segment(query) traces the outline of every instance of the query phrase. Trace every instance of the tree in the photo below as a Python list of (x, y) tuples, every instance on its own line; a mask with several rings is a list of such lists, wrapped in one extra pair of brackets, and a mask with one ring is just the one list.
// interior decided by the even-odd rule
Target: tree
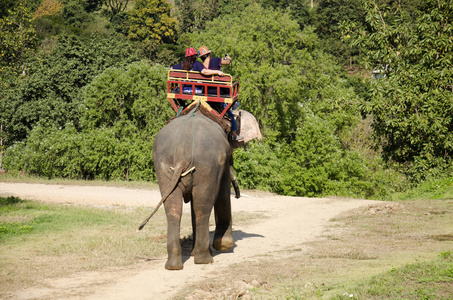
[(339, 27), (342, 21), (347, 20), (362, 24), (364, 20), (365, 12), (361, 9), (360, 2), (362, 0), (320, 0), (316, 10), (316, 32), (325, 42), (323, 45), (323, 50), (332, 54), (339, 59), (339, 62), (346, 66), (354, 58), (360, 54), (358, 48), (348, 47), (348, 44), (341, 41), (341, 32)]
[(58, 45), (51, 53), (43, 54), (37, 59), (31, 59), (27, 65), (27, 73), (16, 87), (6, 95), (4, 103), (4, 110), (0, 111), (0, 117), (4, 120), (5, 142), (9, 145), (17, 141), (25, 139), (30, 131), (39, 124), (50, 127), (55, 126), (64, 126), (67, 122), (72, 121), (77, 126), (80, 115), (78, 110), (82, 88), (89, 83), (97, 75), (107, 68), (114, 66), (121, 66), (137, 59), (133, 49), (128, 44), (110, 37), (102, 38), (94, 35), (88, 40), (63, 35), (59, 37)]
[(254, 114), (260, 124), (264, 139), (264, 146), (253, 145), (235, 154), (235, 166), (240, 183), (249, 187), (254, 186), (289, 195), (357, 195), (372, 194), (372, 187), (367, 180), (370, 172), (366, 163), (357, 152), (351, 151), (343, 140), (350, 128), (360, 121), (359, 107), (360, 100), (348, 82), (342, 68), (336, 65), (334, 58), (319, 50), (319, 40), (311, 26), (307, 26), (302, 30), (292, 17), (290, 11), (270, 8), (266, 9), (254, 4), (235, 14), (219, 17), (207, 23), (204, 31), (184, 35), (180, 38), (187, 41), (187, 45), (198, 47), (206, 45), (216, 57), (228, 52), (233, 59), (231, 64), (223, 68), (225, 72), (239, 76), (240, 86), (240, 107)]
[(74, 27), (79, 28), (85, 28), (90, 21), (92, 20), (93, 16), (87, 12), (82, 2), (75, 0), (71, 0), (63, 6), (62, 12), (62, 16), (66, 23)]
[[(104, 0), (61, 0), (65, 7), (67, 5), (75, 6), (73, 5), (78, 5), (83, 8), (83, 10), (89, 13), (90, 13), (97, 10), (101, 7), (104, 2)], [(33, 0), (36, 1), (42, 1), (40, 0)]]
[[(341, 40), (341, 33), (340, 24), (345, 21), (352, 22), (365, 26), (365, 20), (366, 14), (361, 4), (363, 0), (320, 0), (317, 3), (314, 25), (316, 28), (316, 32), (319, 36), (324, 41), (321, 45), (322, 49), (338, 58), (340, 63), (344, 65), (353, 63), (357, 64), (360, 57), (360, 48), (351, 46)], [(423, 0), (406, 0), (402, 1), (388, 0), (376, 0), (377, 5), (389, 7), (389, 12), (399, 10), (409, 16), (413, 14), (413, 10), (420, 6)], [(393, 22), (392, 17), (393, 14), (388, 14), (387, 22)]]
[[(92, 130), (97, 128), (110, 127), (117, 128), (119, 132), (126, 128), (134, 128), (136, 132), (140, 132), (150, 137), (155, 135), (166, 123), (173, 116), (173, 111), (166, 98), (166, 81), (167, 69), (159, 65), (152, 67), (146, 60), (141, 62), (133, 63), (124, 68), (110, 68), (106, 70), (98, 76), (88, 85), (84, 91), (84, 115), (82, 119), (82, 128)], [(120, 136), (128, 136), (127, 132)]]
[(176, 15), (178, 20), (178, 28), (180, 33), (192, 32), (196, 30), (204, 29), (206, 22), (211, 20), (219, 15), (219, 0), (175, 0)]
[(295, 124), (300, 115), (300, 108), (315, 99), (319, 90), (328, 82), (328, 74), (335, 74), (338, 70), (334, 68), (330, 58), (316, 51), (317, 36), (313, 32), (313, 28), (309, 26), (300, 31), (299, 25), (292, 18), (289, 11), (265, 9), (255, 4), (247, 7), (242, 11), (236, 14), (220, 17), (207, 24), (205, 31), (184, 35), (181, 39), (188, 39), (188, 45), (200, 46), (205, 45), (212, 50), (214, 55), (219, 56), (229, 53), (233, 60), (232, 64), (224, 68), (226, 72), (239, 76), (241, 81), (240, 101), (243, 108), (253, 113), (257, 118), (268, 139), (291, 139), (294, 132)]
[(62, 7), (62, 4), (57, 0), (43, 0), (43, 1), (36, 11), (34, 17), (35, 19), (44, 16), (49, 15), (53, 15), (57, 14), (61, 11)]
[(7, 16), (1, 19), (0, 20), (0, 66), (16, 66), (21, 64), (26, 52), (35, 48), (36, 42), (36, 35), (34, 26), (32, 22), (32, 13), (28, 7), (27, 0), (21, 0), (16, 5), (13, 11)]
[(121, 12), (125, 11), (126, 8), (129, 2), (129, 0), (105, 0), (105, 4), (109, 7), (112, 14), (113, 15), (115, 15)]
[(74, 122), (68, 122), (62, 126), (53, 126), (49, 123), (34, 126), (26, 140), (16, 143), (8, 149), (5, 158), (5, 168), (11, 170), (26, 170), (31, 173), (51, 178), (56, 177), (91, 179), (155, 180), (152, 154), (154, 137), (172, 115), (173, 111), (166, 98), (166, 69), (161, 65), (151, 66), (147, 61), (139, 61), (120, 67), (108, 68), (96, 77), (84, 88), (80, 97), (84, 100), (78, 107), (82, 116), (79, 126), (75, 126)]
[(261, 2), (264, 8), (271, 7), (277, 9), (285, 10), (289, 9), (291, 13), (293, 19), (297, 21), (302, 30), (305, 26), (314, 25), (314, 13), (313, 6), (310, 6), (307, 0), (262, 0)]
[(135, 0), (134, 8), (130, 13), (128, 22), (129, 24), (128, 38), (134, 41), (143, 41), (156, 44), (171, 42), (174, 40), (176, 33), (176, 20), (170, 16), (170, 5), (164, 0)]
[(374, 1), (363, 3), (366, 11), (366, 27), (360, 27), (350, 23), (343, 23), (345, 38), (361, 48), (364, 55), (364, 63), (370, 69), (376, 67), (385, 68), (385, 78), (378, 80), (373, 84), (371, 101), (367, 104), (367, 112), (374, 116), (373, 126), (378, 145), (382, 146), (384, 157), (399, 163), (414, 180), (421, 180), (432, 174), (437, 175), (453, 161), (453, 96), (452, 89), (453, 67), (453, 29), (451, 25), (453, 21), (453, 2), (444, 0), (427, 0), (414, 14), (414, 19), (400, 9), (392, 10), (387, 6), (380, 6)]
[(0, 18), (6, 17), (9, 13), (9, 11), (13, 9), (16, 3), (16, 0), (3, 0), (1, 1), (0, 2)]

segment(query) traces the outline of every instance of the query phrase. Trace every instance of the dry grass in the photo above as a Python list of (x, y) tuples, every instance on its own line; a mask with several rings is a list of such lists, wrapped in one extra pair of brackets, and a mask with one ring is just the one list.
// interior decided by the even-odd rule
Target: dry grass
[[(442, 252), (453, 249), (453, 200), (426, 200), (397, 203), (386, 203), (350, 211), (332, 220), (331, 225), (320, 239), (307, 244), (308, 250), (296, 249), (289, 251), (286, 260), (263, 260), (257, 263), (245, 263), (234, 267), (226, 274), (222, 274), (208, 285), (200, 283), (193, 286), (189, 296), (179, 295), (181, 299), (192, 299), (192, 295), (202, 296), (207, 299), (216, 299), (211, 295), (225, 295), (226, 291), (232, 291), (226, 296), (234, 298), (243, 295), (256, 299), (326, 299), (338, 295), (348, 294), (351, 286), (368, 278), (411, 263), (433, 259)], [(238, 282), (251, 282), (255, 280), (261, 283), (244, 294), (243, 290), (231, 288)]]
[[(135, 211), (118, 209), (113, 213), (109, 211), (109, 216), (123, 216), (120, 225), (113, 220), (111, 224), (94, 226), (92, 227), (74, 224), (62, 230), (56, 230), (52, 229), (47, 232), (41, 232), (21, 235), (2, 242), (0, 249), (0, 297), (10, 290), (14, 290), (20, 287), (31, 286), (44, 279), (61, 277), (76, 272), (98, 270), (105, 268), (135, 264), (148, 258), (164, 256), (166, 239), (165, 232), (166, 228), (164, 212), (157, 213), (151, 225), (153, 229), (146, 232), (136, 232), (139, 220), (149, 212), (142, 210)], [(130, 221), (124, 221), (130, 217)]]
[[(50, 218), (48, 228), (43, 229), (34, 224), (35, 229), (30, 233), (15, 236), (0, 240), (0, 298), (5, 298), (8, 292), (41, 284), (48, 279), (55, 279), (69, 276), (75, 273), (114, 269), (118, 267), (125, 266), (132, 270), (147, 261), (162, 259), (166, 256), (166, 217), (163, 209), (159, 210), (142, 231), (137, 230), (142, 220), (149, 214), (150, 210), (143, 208), (131, 209), (119, 207), (107, 209), (90, 208), (45, 204), (27, 201), (16, 204), (22, 209), (28, 207), (24, 211), (13, 209), (9, 211), (0, 212), (0, 223), (21, 222), (29, 222), (35, 217), (40, 217), (44, 215), (55, 216)], [(190, 212), (185, 209), (180, 230), (183, 242), (190, 251), (191, 239), (191, 229)], [(235, 216), (235, 223), (244, 224), (254, 222), (259, 217), (245, 213), (240, 213)], [(214, 225), (214, 219), (212, 215), (210, 225)]]

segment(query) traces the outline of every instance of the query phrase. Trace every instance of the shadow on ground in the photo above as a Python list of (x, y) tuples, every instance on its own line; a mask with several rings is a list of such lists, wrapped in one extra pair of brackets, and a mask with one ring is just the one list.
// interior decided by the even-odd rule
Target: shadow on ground
[[(247, 233), (240, 230), (236, 230), (232, 232), (235, 243), (231, 249), (227, 251), (217, 251), (211, 247), (211, 253), (213, 257), (223, 253), (234, 253), (234, 249), (236, 248), (236, 242), (240, 240), (251, 238), (264, 238), (264, 236), (259, 234)], [(190, 259), (193, 246), (193, 236), (191, 235), (181, 239), (181, 242), (183, 263)], [(214, 231), (211, 231), (210, 234), (211, 246), (214, 235)]]

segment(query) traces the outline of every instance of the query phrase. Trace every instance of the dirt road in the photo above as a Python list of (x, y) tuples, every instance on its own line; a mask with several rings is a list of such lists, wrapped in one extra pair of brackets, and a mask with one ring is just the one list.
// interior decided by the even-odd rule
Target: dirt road
[[(232, 198), (233, 213), (238, 211), (261, 212), (267, 217), (251, 225), (243, 226), (233, 226), (234, 232), (235, 246), (230, 252), (219, 254), (214, 250), (214, 264), (206, 265), (195, 265), (192, 258), (186, 258), (183, 271), (168, 271), (163, 268), (167, 257), (162, 257), (152, 261), (145, 262), (140, 269), (124, 269), (113, 271), (83, 273), (45, 283), (41, 287), (25, 289), (17, 292), (14, 299), (170, 299), (187, 285), (207, 280), (214, 276), (218, 276), (218, 272), (241, 262), (264, 259), (268, 257), (285, 259), (284, 249), (304, 249), (304, 243), (314, 240), (320, 235), (330, 219), (344, 211), (375, 203), (375, 201), (348, 199), (310, 198), (277, 196), (266, 193), (252, 191), (238, 199)], [(0, 196), (12, 195), (25, 199), (102, 207), (118, 205), (130, 207), (157, 205), (161, 197), (158, 190), (135, 189), (95, 186), (79, 186), (9, 183), (0, 182)], [(187, 204), (184, 208), (185, 213), (189, 213)]]

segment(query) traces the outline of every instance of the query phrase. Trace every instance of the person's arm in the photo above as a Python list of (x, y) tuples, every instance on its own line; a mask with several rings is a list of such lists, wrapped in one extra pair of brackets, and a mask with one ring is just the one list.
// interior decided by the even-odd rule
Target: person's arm
[(203, 64), (202, 64), (198, 61), (196, 61), (192, 66), (192, 70), (195, 71), (199, 72), (204, 75), (215, 75), (224, 76), (224, 74), (222, 71), (218, 70), (213, 70), (205, 68)]
[(201, 70), (201, 74), (206, 75), (215, 75), (224, 76), (224, 73), (222, 71), (218, 70), (212, 70), (204, 68), (204, 69)]

